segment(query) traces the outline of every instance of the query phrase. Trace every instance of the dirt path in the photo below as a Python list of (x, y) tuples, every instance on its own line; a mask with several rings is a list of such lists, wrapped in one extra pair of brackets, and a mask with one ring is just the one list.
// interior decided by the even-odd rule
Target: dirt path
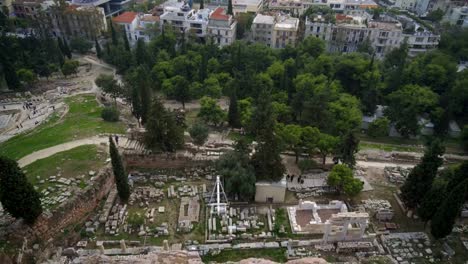
[[(20, 167), (24, 167), (38, 160), (46, 158), (55, 154), (75, 148), (84, 145), (93, 145), (106, 144), (109, 140), (107, 136), (99, 137), (101, 136), (95, 136), (87, 138), (73, 141), (72, 141), (61, 144), (51, 147), (34, 152), (20, 159), (18, 163)], [(122, 145), (126, 144), (127, 139), (120, 136), (119, 144)]]

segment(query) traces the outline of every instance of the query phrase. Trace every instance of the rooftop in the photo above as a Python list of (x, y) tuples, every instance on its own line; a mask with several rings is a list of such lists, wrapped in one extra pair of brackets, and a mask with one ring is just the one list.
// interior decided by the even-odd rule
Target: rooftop
[(212, 14), (211, 13), (210, 19), (219, 20), (229, 20), (230, 15), (227, 15), (224, 9), (225, 8), (219, 7), (217, 8), (216, 8)]
[(290, 29), (297, 29), (299, 24), (299, 19), (297, 18), (283, 16), (279, 16), (278, 19), (277, 23), (275, 25), (275, 29), (281, 29), (285, 30)]
[(257, 14), (253, 21), (254, 24), (274, 24), (274, 18), (275, 17), (266, 15), (258, 14)]
[(160, 21), (160, 18), (161, 17), (152, 15), (146, 14), (142, 16), (141, 19), (142, 22), (156, 22)]
[(137, 16), (138, 14), (135, 12), (125, 12), (120, 15), (114, 18), (113, 17), (113, 22), (117, 23), (121, 23), (128, 24), (132, 23)]

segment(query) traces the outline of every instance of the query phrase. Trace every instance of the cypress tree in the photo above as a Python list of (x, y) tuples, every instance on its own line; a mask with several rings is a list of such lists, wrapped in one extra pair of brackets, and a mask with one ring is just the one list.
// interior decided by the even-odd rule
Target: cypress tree
[(200, 9), (204, 9), (204, 0), (200, 0)]
[(468, 179), (465, 180), (452, 190), (448, 196), (440, 206), (432, 219), (431, 224), (431, 233), (436, 239), (440, 239), (445, 237), (451, 233), (456, 219), (459, 215), (462, 207), (465, 201), (466, 196), (468, 189)]
[(114, 143), (111, 136), (109, 138), (110, 149), (109, 149), (111, 160), (114, 175), (117, 189), (120, 199), (124, 202), (128, 201), (130, 194), (130, 189), (128, 183), (128, 178), (125, 171), (120, 155), (117, 148)]
[(241, 126), (240, 121), (239, 113), (238, 108), (236, 92), (235, 90), (231, 93), (229, 106), (228, 117), (228, 122), (230, 126), (234, 128), (238, 128)]
[(5, 80), (9, 89), (14, 90), (19, 89), (21, 86), (19, 79), (15, 70), (12, 65), (8, 61), (4, 61), (3, 64), (3, 73), (4, 71)]
[(111, 50), (109, 42), (107, 42), (106, 45), (106, 54), (108, 58), (109, 58), (111, 54)]
[(100, 45), (98, 41), (97, 40), (96, 38), (95, 40), (95, 46), (97, 57), (100, 59), (102, 59), (102, 50)]
[(138, 89), (136, 88), (138, 87), (132, 87), (131, 99), (132, 103), (132, 113), (140, 122), (142, 108), (141, 103), (141, 101)]
[(22, 218), (29, 225), (33, 224), (37, 218), (42, 212), (42, 208), (39, 194), (34, 189), (32, 184), (28, 182), (26, 175), (20, 169), (15, 161), (5, 157), (0, 157), (0, 201), (7, 212), (16, 218)]
[(122, 33), (125, 33), (121, 36), (123, 36), (124, 46), (127, 51), (130, 51), (130, 47), (127, 35), (125, 28), (124, 27), (124, 32)]
[(63, 38), (57, 37), (57, 40), (58, 46), (62, 53), (65, 53), (64, 46), (62, 39)]
[(115, 47), (118, 43), (117, 36), (115, 29), (114, 30), (112, 19), (110, 22), (110, 26), (111, 34), (112, 43)]
[(63, 37), (63, 42), (64, 52), (63, 52), (68, 58), (69, 59), (73, 58), (72, 57), (72, 54), (67, 42)]
[(229, 15), (233, 15), (233, 11), (232, 0), (228, 0), (228, 7), (227, 14)]

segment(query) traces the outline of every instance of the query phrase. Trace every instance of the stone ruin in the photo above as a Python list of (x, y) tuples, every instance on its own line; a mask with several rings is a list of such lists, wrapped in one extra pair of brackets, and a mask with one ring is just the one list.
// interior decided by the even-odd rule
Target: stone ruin
[(288, 207), (287, 209), (292, 232), (298, 234), (323, 234), (323, 241), (338, 241), (359, 240), (363, 238), (369, 222), (369, 213), (353, 212), (348, 212), (346, 205), (340, 201), (331, 201), (328, 205), (326, 204), (319, 205), (314, 202), (301, 200), (297, 206)]
[(200, 205), (198, 196), (192, 197), (182, 197), (180, 207), (178, 221), (178, 232), (190, 232), (193, 228), (193, 223), (198, 223), (199, 221)]
[(437, 262), (433, 254), (432, 244), (427, 234), (420, 232), (413, 232), (411, 233), (394, 233), (382, 235), (382, 241), (383, 245), (394, 259), (397, 263), (406, 264), (413, 262), (414, 260), (423, 258), (432, 263)]
[(367, 199), (362, 201), (362, 207), (367, 211), (373, 212), (377, 220), (382, 221), (388, 221), (392, 220), (394, 216), (394, 212), (392, 208), (392, 206), (388, 200), (371, 199)]
[(134, 205), (132, 204), (138, 203), (140, 207), (148, 207), (150, 202), (161, 202), (164, 197), (164, 193), (162, 189), (160, 189), (150, 186), (138, 186), (133, 189), (129, 199), (129, 205)]
[(405, 181), (411, 169), (407, 168), (403, 168), (398, 166), (396, 167), (390, 167), (388, 166), (384, 168), (384, 174), (385, 176), (389, 181), (390, 182), (394, 184), (403, 184)]

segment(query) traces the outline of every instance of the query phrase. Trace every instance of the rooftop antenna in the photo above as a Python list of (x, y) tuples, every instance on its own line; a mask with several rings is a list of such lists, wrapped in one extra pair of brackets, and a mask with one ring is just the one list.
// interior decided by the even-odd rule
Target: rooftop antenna
[[(222, 184), (220, 180), (220, 175), (216, 176), (216, 182), (214, 187), (208, 204), (211, 208), (211, 213), (214, 213), (214, 209), (216, 209), (216, 214), (220, 215), (226, 213), (227, 210), (228, 200), (223, 188)], [(216, 195), (216, 201), (214, 197), (214, 196)], [(224, 202), (223, 200), (224, 197)]]

